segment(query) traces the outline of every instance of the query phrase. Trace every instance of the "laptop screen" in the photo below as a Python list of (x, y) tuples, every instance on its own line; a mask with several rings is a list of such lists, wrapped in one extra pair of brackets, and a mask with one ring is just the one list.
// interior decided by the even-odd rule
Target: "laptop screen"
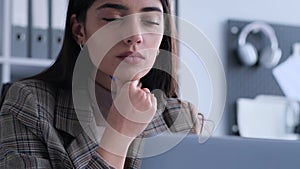
[[(300, 169), (300, 141), (277, 140), (265, 139), (244, 138), (235, 136), (213, 137), (209, 138), (205, 143), (199, 143), (198, 136), (190, 135), (185, 137), (177, 144), (168, 150), (164, 150), (161, 154), (146, 157), (142, 159), (142, 164), (141, 169), (198, 169), (202, 168), (207, 169)], [(160, 146), (163, 147), (169, 142), (173, 145), (175, 140), (182, 136), (173, 135), (175, 136), (160, 136), (155, 143), (146, 142), (144, 146), (144, 152), (149, 154), (153, 149), (159, 149)]]

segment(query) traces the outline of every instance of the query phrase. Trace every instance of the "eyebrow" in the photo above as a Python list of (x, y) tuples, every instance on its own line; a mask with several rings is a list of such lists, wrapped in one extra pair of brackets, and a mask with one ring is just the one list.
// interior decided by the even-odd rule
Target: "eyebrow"
[[(123, 5), (111, 3), (107, 3), (102, 5), (98, 7), (97, 6), (97, 10), (106, 8), (110, 8), (120, 10), (129, 10), (129, 8)], [(162, 12), (160, 8), (154, 7), (144, 7), (146, 8), (142, 8), (141, 11), (142, 12), (154, 12), (152, 11)]]
[(129, 9), (125, 6), (118, 4), (111, 3), (108, 3), (104, 4), (98, 7), (97, 10), (99, 9), (110, 8), (121, 10), (127, 10)]
[(154, 7), (145, 7), (144, 9), (143, 7), (141, 11), (144, 12), (154, 12), (152, 11), (162, 12), (160, 8)]

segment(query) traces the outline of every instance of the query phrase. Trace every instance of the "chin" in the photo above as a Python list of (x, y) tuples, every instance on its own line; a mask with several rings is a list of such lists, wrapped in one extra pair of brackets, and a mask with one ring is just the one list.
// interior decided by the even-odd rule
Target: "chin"
[(124, 82), (126, 82), (138, 80), (145, 76), (150, 70), (150, 68), (146, 69), (144, 69), (137, 71), (138, 70), (134, 70), (120, 71), (119, 73), (115, 73), (114, 76), (116, 78)]

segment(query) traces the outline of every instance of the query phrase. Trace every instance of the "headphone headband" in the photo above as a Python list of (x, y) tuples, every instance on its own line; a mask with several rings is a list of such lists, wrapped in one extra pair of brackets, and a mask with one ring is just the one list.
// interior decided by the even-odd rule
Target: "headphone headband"
[(274, 49), (278, 48), (278, 41), (276, 37), (274, 29), (268, 24), (264, 22), (260, 21), (255, 21), (257, 22), (253, 22), (245, 26), (242, 30), (239, 36), (238, 43), (239, 46), (245, 45), (246, 43), (247, 38), (250, 33), (255, 30), (256, 31), (261, 31), (267, 36), (271, 43), (271, 48)]

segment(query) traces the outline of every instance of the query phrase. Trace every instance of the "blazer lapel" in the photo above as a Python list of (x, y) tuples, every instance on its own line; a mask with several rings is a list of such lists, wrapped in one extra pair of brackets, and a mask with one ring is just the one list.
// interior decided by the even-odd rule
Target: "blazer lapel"
[(55, 113), (55, 123), (54, 121), (55, 128), (66, 133), (71, 135), (71, 136), (75, 137), (82, 132), (82, 128), (79, 121), (78, 120), (77, 115), (74, 108), (73, 104), (71, 91), (61, 90), (59, 90), (57, 95), (57, 99)]

